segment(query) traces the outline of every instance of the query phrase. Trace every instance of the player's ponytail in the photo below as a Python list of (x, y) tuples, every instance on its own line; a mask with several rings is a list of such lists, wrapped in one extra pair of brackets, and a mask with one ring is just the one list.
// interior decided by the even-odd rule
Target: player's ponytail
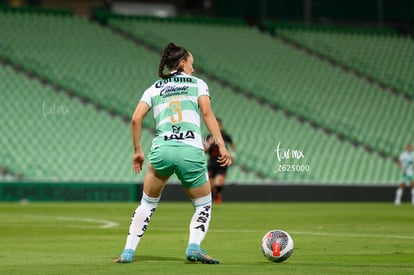
[(164, 50), (163, 54), (161, 58), (158, 72), (158, 76), (164, 79), (168, 78), (170, 76), (165, 74), (164, 73), (164, 69), (166, 65), (166, 61), (170, 53), (171, 49), (171, 48), (175, 44), (171, 43), (167, 45), (167, 46)]
[(183, 69), (179, 67), (179, 62), (184, 59), (185, 59), (189, 56), (189, 52), (183, 47), (178, 46), (173, 43), (169, 43), (165, 49), (161, 58), (158, 72), (158, 76), (164, 79), (171, 77), (173, 75), (170, 73), (166, 74), (165, 75), (164, 70), (166, 66), (169, 71), (176, 70), (180, 73)]

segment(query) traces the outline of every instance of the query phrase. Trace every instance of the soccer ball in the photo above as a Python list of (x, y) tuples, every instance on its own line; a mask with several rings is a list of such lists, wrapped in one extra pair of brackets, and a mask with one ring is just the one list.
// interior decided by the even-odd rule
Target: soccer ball
[(281, 262), (285, 260), (290, 257), (293, 252), (294, 248), (294, 244), (293, 240), (290, 235), (286, 232), (282, 230), (272, 230), (267, 232), (262, 239), (262, 252), (265, 257), (269, 260), (273, 262)]

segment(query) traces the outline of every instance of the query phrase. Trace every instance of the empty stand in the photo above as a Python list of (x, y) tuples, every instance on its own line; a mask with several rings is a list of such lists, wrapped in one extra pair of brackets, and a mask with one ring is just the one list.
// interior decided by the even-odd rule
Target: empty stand
[(411, 37), (387, 33), (363, 33), (351, 30), (346, 32), (333, 28), (326, 29), (320, 28), (310, 28), (295, 26), (276, 25), (276, 30), (277, 34), (288, 38), (333, 59), (340, 63), (345, 64), (355, 70), (371, 77), (394, 88), (399, 92), (408, 94), (412, 98), (414, 98), (414, 81), (412, 77), (412, 71), (414, 71), (414, 46)]
[[(79, 100), (70, 98), (63, 94), (57, 93), (50, 88), (13, 71), (8, 68), (0, 67), (0, 89), (2, 93), (1, 109), (2, 155), (0, 162), (0, 167), (7, 167), (11, 172), (23, 174), (24, 178), (32, 180), (65, 181), (111, 181), (116, 182), (142, 180), (142, 175), (134, 176), (131, 170), (131, 145), (129, 127), (116, 118), (110, 116), (103, 112), (99, 112), (91, 106), (83, 104)], [(151, 133), (143, 131), (143, 141), (146, 149), (150, 146)]]
[[(195, 56), (195, 69), (199, 68), (215, 77), (211, 79), (198, 74), (207, 81), (211, 92), (213, 108), (235, 140), (237, 151), (236, 163), (229, 171), (228, 182), (236, 183), (269, 182), (310, 183), (356, 183), (395, 184), (398, 168), (389, 158), (385, 159), (350, 144), (298, 120), (300, 116), (345, 134), (388, 151), (395, 155), (402, 149), (408, 135), (406, 131), (407, 122), (392, 123), (398, 116), (396, 110), (405, 114), (413, 112), (412, 105), (390, 94), (381, 93), (374, 87), (354, 77), (252, 28), (240, 25), (200, 24), (130, 20), (111, 20), (111, 24), (139, 38), (144, 44), (138, 45), (109, 29), (76, 17), (18, 13), (2, 13), (0, 17), (0, 57), (33, 72), (35, 78), (46, 78), (48, 82), (72, 91), (76, 97), (70, 97), (8, 68), (0, 67), (0, 80), (0, 90), (5, 91), (1, 111), (2, 118), (1, 131), (7, 134), (1, 140), (4, 153), (0, 165), (23, 174), (27, 179), (66, 181), (140, 181), (143, 177), (133, 175), (130, 168), (131, 148), (129, 125), (120, 119), (82, 102), (83, 98), (119, 115), (130, 117), (143, 91), (155, 80), (161, 49), (172, 40), (189, 48)], [(304, 158), (278, 160), (276, 150), (278, 143), (283, 149), (303, 151)], [(308, 165), (310, 170), (303, 172), (276, 171), (278, 165)], [(146, 127), (143, 136), (144, 148), (150, 149), (152, 120), (149, 116), (145, 123)], [(235, 94), (229, 86), (220, 85), (220, 80), (230, 83), (233, 88), (240, 88), (240, 92)], [(276, 112), (269, 103), (278, 104), (283, 109)], [(286, 116), (283, 111), (291, 111), (295, 116)], [(145, 46), (152, 46), (160, 50), (154, 51)], [(257, 98), (263, 99), (265, 104), (258, 103)]]
[[(171, 40), (184, 45), (193, 51), (198, 58), (195, 65), (203, 68), (216, 77), (225, 81), (247, 93), (251, 93), (271, 104), (276, 104), (294, 114), (302, 117), (347, 138), (370, 147), (395, 157), (410, 139), (410, 119), (405, 119), (396, 121), (395, 117), (405, 113), (408, 118), (414, 111), (414, 105), (403, 98), (385, 93), (378, 87), (312, 56), (253, 28), (245, 26), (194, 24), (157, 20), (120, 20), (115, 18), (110, 20), (110, 24), (160, 48)], [(402, 70), (403, 75), (413, 70)], [(408, 60), (414, 56), (410, 51)], [(390, 46), (390, 50), (399, 48)], [(157, 39), (145, 40), (150, 37)], [(411, 41), (411, 49), (414, 48)]]

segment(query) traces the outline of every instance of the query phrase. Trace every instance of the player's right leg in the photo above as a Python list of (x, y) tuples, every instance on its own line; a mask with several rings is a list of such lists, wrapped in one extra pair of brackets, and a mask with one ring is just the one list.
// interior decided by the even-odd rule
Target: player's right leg
[(175, 172), (190, 199), (192, 200), (194, 211), (189, 228), (190, 231), (188, 245), (186, 251), (186, 258), (192, 262), (200, 262), (210, 264), (216, 264), (220, 262), (208, 255), (206, 251), (201, 248), (200, 245), (207, 233), (210, 224), (212, 203), (211, 187), (207, 171), (205, 155), (203, 150), (189, 146), (187, 147), (181, 147), (180, 150), (176, 152), (176, 158), (180, 160), (176, 162)]
[(162, 191), (169, 177), (160, 176), (149, 163), (144, 180), (144, 188), (140, 205), (136, 209), (132, 216), (129, 231), (124, 249), (119, 257), (113, 262), (118, 263), (131, 263), (136, 249), (148, 226), (151, 217), (156, 209), (159, 202)]

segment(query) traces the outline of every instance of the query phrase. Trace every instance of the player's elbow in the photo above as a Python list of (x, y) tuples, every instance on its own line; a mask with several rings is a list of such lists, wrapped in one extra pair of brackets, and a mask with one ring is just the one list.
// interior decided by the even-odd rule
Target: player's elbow
[(133, 116), (131, 120), (131, 125), (134, 126), (141, 125), (142, 121), (142, 118), (135, 116)]

